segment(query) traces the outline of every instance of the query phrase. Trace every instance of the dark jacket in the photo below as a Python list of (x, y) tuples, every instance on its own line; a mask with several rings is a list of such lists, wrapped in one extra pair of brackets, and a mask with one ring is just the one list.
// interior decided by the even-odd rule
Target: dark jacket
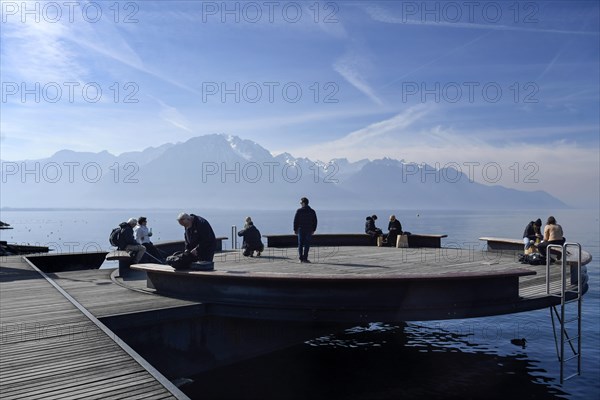
[(300, 230), (312, 232), (316, 231), (317, 227), (317, 219), (316, 212), (309, 206), (307, 205), (302, 207), (297, 210), (294, 218), (293, 227), (294, 232), (298, 232)]
[(191, 226), (185, 230), (185, 247), (186, 251), (190, 252), (195, 249), (198, 256), (198, 260), (203, 261), (212, 261), (212, 259), (216, 250), (216, 238), (212, 228), (208, 221), (201, 217), (191, 214), (190, 215), (193, 221)]
[(365, 232), (373, 237), (375, 237), (381, 234), (383, 234), (382, 233), (381, 229), (377, 228), (375, 224), (375, 220), (370, 216), (368, 216), (367, 218), (366, 216), (365, 228)]
[[(536, 235), (541, 235), (540, 229), (541, 227), (541, 220), (538, 219), (536, 222), (532, 221), (530, 221), (528, 225), (526, 227), (523, 234), (523, 238), (527, 237), (527, 238), (531, 240), (535, 240), (538, 236)], [(538, 223), (538, 226), (536, 226), (536, 223)]]
[(388, 225), (388, 231), (392, 232), (393, 231), (398, 234), (401, 235), (402, 235), (403, 231), (402, 230), (402, 226), (399, 220), (397, 219), (393, 220), (395, 221), (390, 221)]
[(243, 241), (242, 248), (256, 249), (260, 249), (264, 247), (263, 243), (262, 243), (260, 231), (253, 225), (250, 225), (249, 227), (238, 232), (238, 236), (243, 237)]
[(139, 243), (135, 240), (134, 236), (133, 229), (127, 222), (123, 222), (119, 226), (121, 230), (119, 234), (119, 244), (118, 249), (123, 250), (129, 245), (139, 245)]

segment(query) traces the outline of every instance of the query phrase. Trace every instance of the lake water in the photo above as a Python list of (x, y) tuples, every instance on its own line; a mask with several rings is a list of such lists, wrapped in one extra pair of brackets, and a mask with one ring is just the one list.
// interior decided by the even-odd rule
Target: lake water
[[(567, 240), (578, 242), (594, 257), (588, 268), (590, 290), (584, 297), (582, 342), (583, 374), (559, 385), (559, 371), (549, 310), (474, 319), (420, 322), (410, 322), (403, 328), (376, 322), (318, 338), (285, 350), (192, 377), (194, 382), (181, 388), (194, 398), (213, 399), (387, 399), (410, 398), (558, 398), (581, 399), (597, 398), (600, 391), (600, 210), (560, 210), (553, 214), (562, 226)], [(0, 231), (0, 241), (46, 245), (63, 252), (108, 249), (108, 233), (120, 222), (132, 217), (146, 216), (154, 232), (153, 241), (181, 240), (184, 232), (175, 220), (178, 210), (101, 210), (27, 211), (1, 210), (0, 220), (10, 223), (15, 229)], [(362, 232), (366, 215), (376, 213), (379, 217), (377, 225), (385, 230), (389, 215), (394, 213), (402, 223), (404, 229), (416, 233), (444, 233), (443, 246), (471, 248), (482, 245), (477, 239), (482, 236), (491, 236), (520, 238), (526, 223), (539, 217), (545, 222), (548, 212), (518, 211), (458, 211), (398, 210), (325, 211), (315, 208), (319, 214), (319, 233)], [(293, 211), (190, 210), (208, 219), (218, 236), (230, 236), (232, 225), (242, 226), (245, 217), (250, 215), (263, 234), (291, 233)], [(525, 347), (512, 344), (511, 339), (526, 338)]]

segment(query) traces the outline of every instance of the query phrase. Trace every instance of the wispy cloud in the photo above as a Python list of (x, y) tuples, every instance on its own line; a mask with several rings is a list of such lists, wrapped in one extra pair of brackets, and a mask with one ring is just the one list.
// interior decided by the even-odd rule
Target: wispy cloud
[(182, 130), (192, 133), (192, 129), (189, 127), (190, 123), (183, 114), (179, 112), (176, 108), (168, 105), (159, 99), (154, 99), (159, 103), (161, 107), (159, 114), (160, 118), (175, 127)]
[(88, 68), (78, 61), (76, 52), (62, 39), (69, 35), (69, 27), (64, 24), (37, 23), (33, 24), (2, 22), (2, 48), (3, 80), (12, 79), (18, 79), (28, 82), (48, 82), (83, 81), (89, 72)]
[(530, 27), (514, 25), (508, 25), (493, 23), (485, 24), (474, 22), (431, 21), (423, 18), (419, 19), (409, 18), (405, 16), (400, 17), (396, 15), (390, 10), (377, 5), (370, 5), (365, 8), (368, 14), (373, 20), (389, 24), (416, 25), (420, 26), (444, 28), (465, 29), (487, 30), (496, 31), (510, 31), (529, 32), (548, 33), (578, 35), (585, 35), (598, 36), (600, 33), (593, 31), (582, 31), (562, 29), (554, 29), (542, 28), (538, 26), (534, 27)]
[(299, 148), (298, 152), (304, 153), (312, 157), (324, 160), (329, 160), (335, 158), (349, 157), (368, 158), (377, 153), (380, 157), (385, 151), (380, 146), (383, 141), (388, 142), (396, 142), (393, 147), (396, 147), (400, 137), (405, 135), (411, 126), (430, 112), (431, 106), (422, 104), (410, 108), (388, 119), (379, 122), (373, 123), (361, 129), (354, 131), (339, 139), (324, 143), (320, 143), (303, 148)]
[(361, 63), (363, 66), (366, 62), (354, 53), (349, 53), (336, 61), (333, 66), (334, 70), (337, 72), (353, 86), (368, 97), (374, 102), (379, 105), (383, 105), (383, 101), (379, 98), (375, 92), (367, 82), (360, 70), (361, 70)]
[[(22, 23), (10, 20), (2, 25), (2, 65), (4, 75), (12, 79), (19, 79), (26, 82), (69, 82), (74, 81), (84, 84), (99, 77), (110, 78), (109, 74), (118, 74), (120, 65), (159, 79), (196, 95), (200, 93), (168, 74), (146, 65), (143, 60), (125, 37), (125, 31), (118, 29), (115, 24), (103, 19), (96, 23), (70, 23), (66, 20), (55, 23), (44, 22), (34, 23)], [(107, 69), (95, 69), (97, 65), (107, 64), (102, 60), (117, 61)]]
[(387, 87), (406, 78), (423, 69), (438, 62), (443, 59), (448, 57), (468, 47), (484, 38), (490, 34), (490, 32), (487, 32), (465, 43), (458, 46), (452, 48), (438, 56), (425, 63), (424, 63), (417, 67), (395, 78), (391, 82), (386, 83), (384, 87)]

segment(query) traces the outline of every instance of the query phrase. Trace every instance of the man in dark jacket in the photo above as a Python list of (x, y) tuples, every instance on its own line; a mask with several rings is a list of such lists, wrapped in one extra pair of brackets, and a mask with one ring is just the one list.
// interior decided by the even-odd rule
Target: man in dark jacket
[(264, 249), (264, 244), (262, 243), (260, 231), (255, 227), (252, 221), (248, 217), (248, 221), (244, 229), (243, 229), (238, 232), (238, 236), (243, 237), (243, 242), (242, 246), (243, 250), (243, 255), (247, 257), (252, 257), (255, 250), (259, 257)]
[(387, 238), (388, 246), (395, 247), (398, 236), (403, 234), (401, 222), (397, 219), (396, 219), (395, 215), (391, 215), (389, 220), (388, 227), (388, 233)]
[(298, 246), (299, 258), (302, 263), (310, 263), (307, 257), (310, 247), (311, 238), (317, 228), (317, 218), (316, 213), (309, 205), (309, 200), (303, 196), (300, 201), (301, 207), (296, 211), (293, 224), (294, 233), (298, 236)]
[(130, 218), (127, 222), (123, 222), (119, 225), (121, 229), (119, 236), (119, 243), (118, 250), (124, 250), (130, 252), (135, 252), (135, 258), (133, 262), (135, 264), (139, 263), (143, 256), (146, 250), (144, 246), (140, 244), (135, 240), (133, 231), (133, 227), (137, 225), (137, 220), (134, 218)]
[(177, 220), (181, 226), (185, 227), (185, 249), (184, 253), (191, 255), (192, 261), (213, 261), (214, 254), (216, 250), (216, 238), (212, 228), (208, 221), (201, 217), (192, 214), (180, 213)]

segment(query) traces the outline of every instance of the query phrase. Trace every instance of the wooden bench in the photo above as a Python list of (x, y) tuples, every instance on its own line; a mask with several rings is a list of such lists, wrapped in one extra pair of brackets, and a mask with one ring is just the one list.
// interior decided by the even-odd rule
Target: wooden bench
[[(352, 233), (350, 234), (316, 234), (312, 236), (311, 242), (311, 246), (373, 246), (376, 244), (374, 240), (370, 235), (361, 233)], [(441, 248), (441, 239), (447, 237), (447, 235), (419, 234), (410, 234), (408, 238), (409, 247), (418, 247)], [(296, 247), (298, 242), (297, 236), (292, 234), (278, 234), (274, 235), (263, 235), (267, 240), (267, 247), (276, 248), (283, 248)]]
[(125, 277), (131, 273), (130, 267), (133, 259), (129, 252), (124, 250), (114, 250), (107, 253), (105, 259), (108, 261), (118, 261), (119, 275), (121, 278)]
[(128, 260), (132, 257), (131, 256), (128, 251), (120, 250), (116, 250), (109, 252), (105, 257), (106, 260), (111, 261), (117, 260), (119, 261), (124, 260)]
[(408, 243), (409, 247), (414, 248), (441, 248), (441, 239), (448, 236), (445, 234), (409, 234), (408, 237)]
[(519, 250), (524, 251), (524, 245), (523, 240), (507, 238), (486, 237), (482, 237), (478, 239), (487, 242), (488, 250)]

